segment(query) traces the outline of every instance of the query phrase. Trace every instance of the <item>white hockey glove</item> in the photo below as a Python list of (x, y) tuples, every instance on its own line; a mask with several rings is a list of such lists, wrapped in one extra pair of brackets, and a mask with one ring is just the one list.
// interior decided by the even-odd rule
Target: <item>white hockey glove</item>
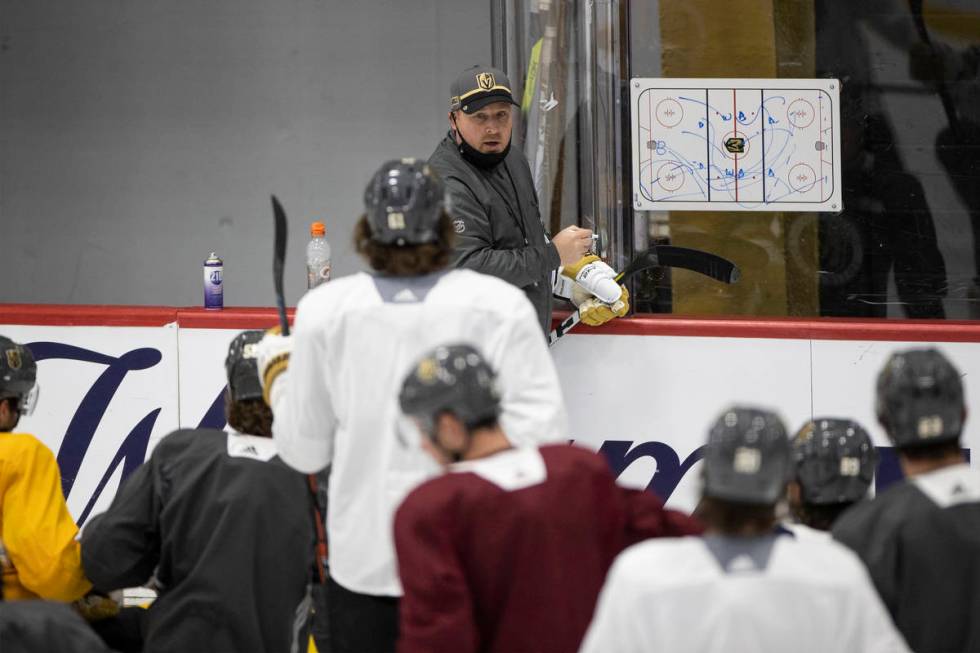
[(620, 286), (621, 292), (620, 297), (612, 304), (605, 303), (577, 288), (572, 297), (573, 304), (578, 299), (583, 300), (577, 304), (582, 322), (590, 326), (599, 326), (615, 318), (625, 316), (629, 309), (629, 293), (625, 287)]
[(608, 304), (614, 304), (621, 297), (621, 288), (615, 280), (616, 272), (596, 255), (589, 255), (582, 258), (574, 264), (563, 269), (562, 275), (574, 280), (578, 284), (601, 301)]
[(277, 390), (276, 386), (282, 375), (288, 369), (289, 359), (293, 349), (293, 336), (280, 336), (278, 327), (267, 332), (261, 340), (256, 344), (256, 362), (265, 402), (272, 408), (274, 401), (273, 393)]
[(582, 258), (575, 264), (563, 270), (562, 275), (575, 280), (574, 288), (571, 294), (571, 300), (578, 308), (583, 323), (592, 326), (598, 326), (618, 317), (624, 316), (629, 311), (629, 294), (626, 288), (615, 282), (616, 272), (594, 254)]

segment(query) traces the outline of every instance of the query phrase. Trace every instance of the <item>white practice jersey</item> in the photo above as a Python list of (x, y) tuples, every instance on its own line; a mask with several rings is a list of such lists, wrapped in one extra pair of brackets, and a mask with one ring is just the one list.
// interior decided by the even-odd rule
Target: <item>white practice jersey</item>
[(687, 653), (751, 653), (783, 651), (798, 653), (849, 653), (908, 652), (906, 644), (893, 625), (861, 562), (845, 547), (821, 538), (795, 538), (785, 534), (759, 538), (692, 537), (650, 540), (625, 550), (614, 563), (601, 594), (597, 610), (581, 649), (582, 653), (636, 653), (654, 651), (683, 651)]
[(792, 522), (784, 522), (782, 525), (792, 536), (798, 539), (815, 539), (819, 541), (833, 541), (829, 532), (813, 528), (802, 523)]
[(294, 329), (295, 343), (288, 370), (275, 384), (271, 393), (275, 417), (273, 432), (282, 460), (306, 474), (331, 465), (327, 522), (331, 576), (343, 587), (363, 594), (400, 596), (391, 525), (394, 512), (406, 494), (438, 469), (417, 443), (400, 440), (398, 426), (402, 419), (397, 400), (403, 379), (421, 356), (436, 346), (464, 342), (475, 346), (497, 372), (502, 405), (501, 427), (515, 445), (557, 442), (566, 436), (566, 416), (557, 374), (533, 307), (521, 290), (497, 278), (466, 270), (454, 270), (420, 277), (389, 277), (358, 273), (317, 287), (298, 302)]

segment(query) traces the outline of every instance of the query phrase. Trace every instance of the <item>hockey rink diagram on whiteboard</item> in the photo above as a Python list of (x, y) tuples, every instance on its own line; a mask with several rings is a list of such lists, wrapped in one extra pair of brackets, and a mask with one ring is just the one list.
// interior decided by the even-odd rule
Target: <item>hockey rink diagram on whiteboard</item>
[(640, 78), (631, 80), (633, 203), (636, 210), (785, 211), (841, 211), (839, 85), (837, 79), (692, 79)]

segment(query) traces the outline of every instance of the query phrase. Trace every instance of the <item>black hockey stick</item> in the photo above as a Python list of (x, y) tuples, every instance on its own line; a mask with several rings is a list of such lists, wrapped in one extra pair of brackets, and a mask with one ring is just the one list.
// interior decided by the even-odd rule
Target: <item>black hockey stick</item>
[(273, 194), (271, 198), (274, 216), (274, 247), (273, 270), (273, 281), (282, 336), (289, 336), (289, 326), (286, 311), (283, 284), (283, 273), (287, 242), (287, 222), (285, 213), (278, 199)]
[[(614, 278), (618, 283), (641, 271), (656, 267), (676, 267), (694, 271), (726, 284), (736, 283), (740, 277), (740, 271), (734, 263), (720, 256), (699, 250), (665, 245), (651, 247), (638, 255)], [(581, 312), (576, 310), (549, 333), (549, 347), (553, 346), (556, 342), (581, 321)]]

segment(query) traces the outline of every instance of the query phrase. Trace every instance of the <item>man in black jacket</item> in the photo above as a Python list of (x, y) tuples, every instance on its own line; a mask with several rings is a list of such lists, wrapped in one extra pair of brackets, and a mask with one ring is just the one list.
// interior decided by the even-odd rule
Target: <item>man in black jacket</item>
[(314, 559), (313, 499), (304, 476), (281, 462), (271, 435), (272, 413), (263, 400), (255, 360), (255, 345), (262, 337), (262, 331), (245, 331), (232, 342), (226, 362), (228, 377), (226, 411), (231, 432), (208, 429), (181, 429), (165, 437), (154, 450), (151, 457), (124, 482), (107, 512), (90, 520), (82, 534), (82, 563), (87, 576), (103, 591), (143, 585), (155, 578), (159, 594), (146, 615), (144, 651), (242, 651), (275, 653), (307, 650), (306, 630), (310, 604), (308, 591)]
[[(583, 321), (595, 325), (626, 313), (628, 307), (626, 290), (613, 285), (615, 298), (595, 284), (614, 277), (613, 271), (595, 257), (585, 258), (592, 247), (592, 231), (575, 226), (566, 227), (549, 241), (541, 220), (537, 198), (528, 162), (520, 151), (511, 147), (514, 102), (509, 79), (502, 71), (486, 66), (474, 66), (462, 72), (452, 85), (449, 116), (450, 130), (429, 159), (429, 165), (439, 173), (446, 185), (456, 238), (454, 264), (501, 278), (524, 290), (535, 309), (544, 332), (550, 331), (552, 303), (553, 274), (560, 266), (587, 291), (602, 300), (600, 304), (589, 303), (583, 311)], [(586, 265), (591, 265), (586, 273), (581, 272)]]

